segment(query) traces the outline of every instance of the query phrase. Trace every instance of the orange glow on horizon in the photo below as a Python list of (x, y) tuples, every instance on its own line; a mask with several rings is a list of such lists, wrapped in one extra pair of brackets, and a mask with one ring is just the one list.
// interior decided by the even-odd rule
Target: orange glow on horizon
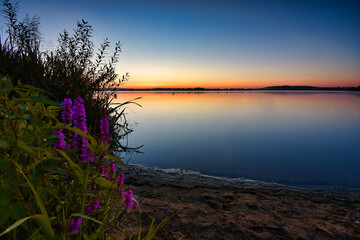
[(332, 78), (323, 78), (325, 77), (317, 78), (293, 78), (262, 79), (240, 80), (231, 79), (218, 81), (219, 80), (210, 79), (207, 81), (202, 79), (196, 80), (191, 81), (187, 80), (182, 81), (178, 80), (167, 81), (163, 80), (152, 81), (150, 80), (145, 81), (143, 80), (131, 79), (120, 87), (123, 88), (143, 89), (160, 88), (198, 88), (196, 87), (205, 88), (221, 88), (219, 89), (228, 88), (259, 88), (273, 86), (281, 86), (285, 85), (294, 86), (304, 86), (327, 87), (355, 87), (360, 86), (360, 77)]

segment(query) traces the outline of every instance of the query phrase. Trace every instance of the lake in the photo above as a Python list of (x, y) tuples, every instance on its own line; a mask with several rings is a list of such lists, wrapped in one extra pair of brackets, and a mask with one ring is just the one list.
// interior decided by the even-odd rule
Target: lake
[(230, 92), (119, 92), (115, 102), (121, 102), (138, 97), (143, 97), (137, 101), (143, 108), (128, 104), (127, 117), (134, 126), (134, 131), (128, 138), (130, 147), (145, 145), (141, 148), (142, 154), (135, 154), (130, 162), (152, 167), (189, 169), (213, 176), (239, 177), (293, 185), (323, 185), (353, 187), (360, 187), (360, 92), (276, 91), (237, 91)]

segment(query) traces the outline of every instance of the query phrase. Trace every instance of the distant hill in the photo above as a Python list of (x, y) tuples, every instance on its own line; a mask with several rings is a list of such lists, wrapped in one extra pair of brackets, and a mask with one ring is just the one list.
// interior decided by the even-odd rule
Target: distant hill
[(356, 87), (323, 87), (305, 86), (291, 86), (285, 85), (283, 86), (273, 86), (262, 88), (256, 89), (259, 90), (318, 90), (335, 91), (360, 91), (360, 86)]
[(285, 85), (281, 86), (272, 86), (261, 88), (203, 88), (199, 87), (193, 88), (155, 88), (145, 89), (123, 88), (114, 88), (116, 89), (110, 88), (104, 89), (105, 91), (107, 90), (124, 91), (264, 91), (268, 90), (275, 91), (283, 91), (281, 90), (288, 91), (299, 90), (304, 91), (308, 90), (315, 91), (313, 90), (322, 91), (360, 91), (360, 86), (356, 87), (325, 87), (303, 86), (294, 86)]

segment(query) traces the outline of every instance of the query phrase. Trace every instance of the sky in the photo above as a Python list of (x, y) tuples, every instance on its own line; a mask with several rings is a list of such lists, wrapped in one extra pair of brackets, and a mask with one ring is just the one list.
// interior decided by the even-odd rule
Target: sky
[(129, 73), (131, 79), (122, 87), (131, 88), (175, 87), (244, 88), (280, 85), (345, 86), (360, 86), (360, 1), (280, 0), (261, 1), (257, 0), (248, 1), (212, 0), (205, 1), (193, 0), (154, 1), (106, 0), (99, 1), (87, 0), (21, 0), (19, 4), (19, 15), (24, 17), (27, 12), (30, 16), (39, 15), (41, 20), (40, 30), (43, 34), (45, 48), (56, 48), (58, 34), (65, 29), (71, 32), (75, 28), (77, 20), (85, 19), (94, 27), (93, 40), (97, 48), (106, 37), (113, 43), (120, 41), (122, 45), (122, 53), (116, 68), (118, 75)]

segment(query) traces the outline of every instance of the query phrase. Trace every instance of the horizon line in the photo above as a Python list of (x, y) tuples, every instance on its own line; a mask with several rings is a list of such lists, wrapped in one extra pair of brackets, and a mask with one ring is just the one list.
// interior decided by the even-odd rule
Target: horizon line
[(260, 87), (211, 87), (213, 88), (205, 87), (199, 87), (201, 86), (195, 87), (110, 87), (105, 89), (127, 90), (156, 90), (154, 89), (163, 90), (261, 90), (265, 90), (268, 88), (290, 88), (288, 89), (295, 88), (304, 88), (325, 89), (353, 89), (360, 88), (360, 85), (356, 86), (332, 86), (322, 87), (306, 85), (270, 85), (272, 86)]

